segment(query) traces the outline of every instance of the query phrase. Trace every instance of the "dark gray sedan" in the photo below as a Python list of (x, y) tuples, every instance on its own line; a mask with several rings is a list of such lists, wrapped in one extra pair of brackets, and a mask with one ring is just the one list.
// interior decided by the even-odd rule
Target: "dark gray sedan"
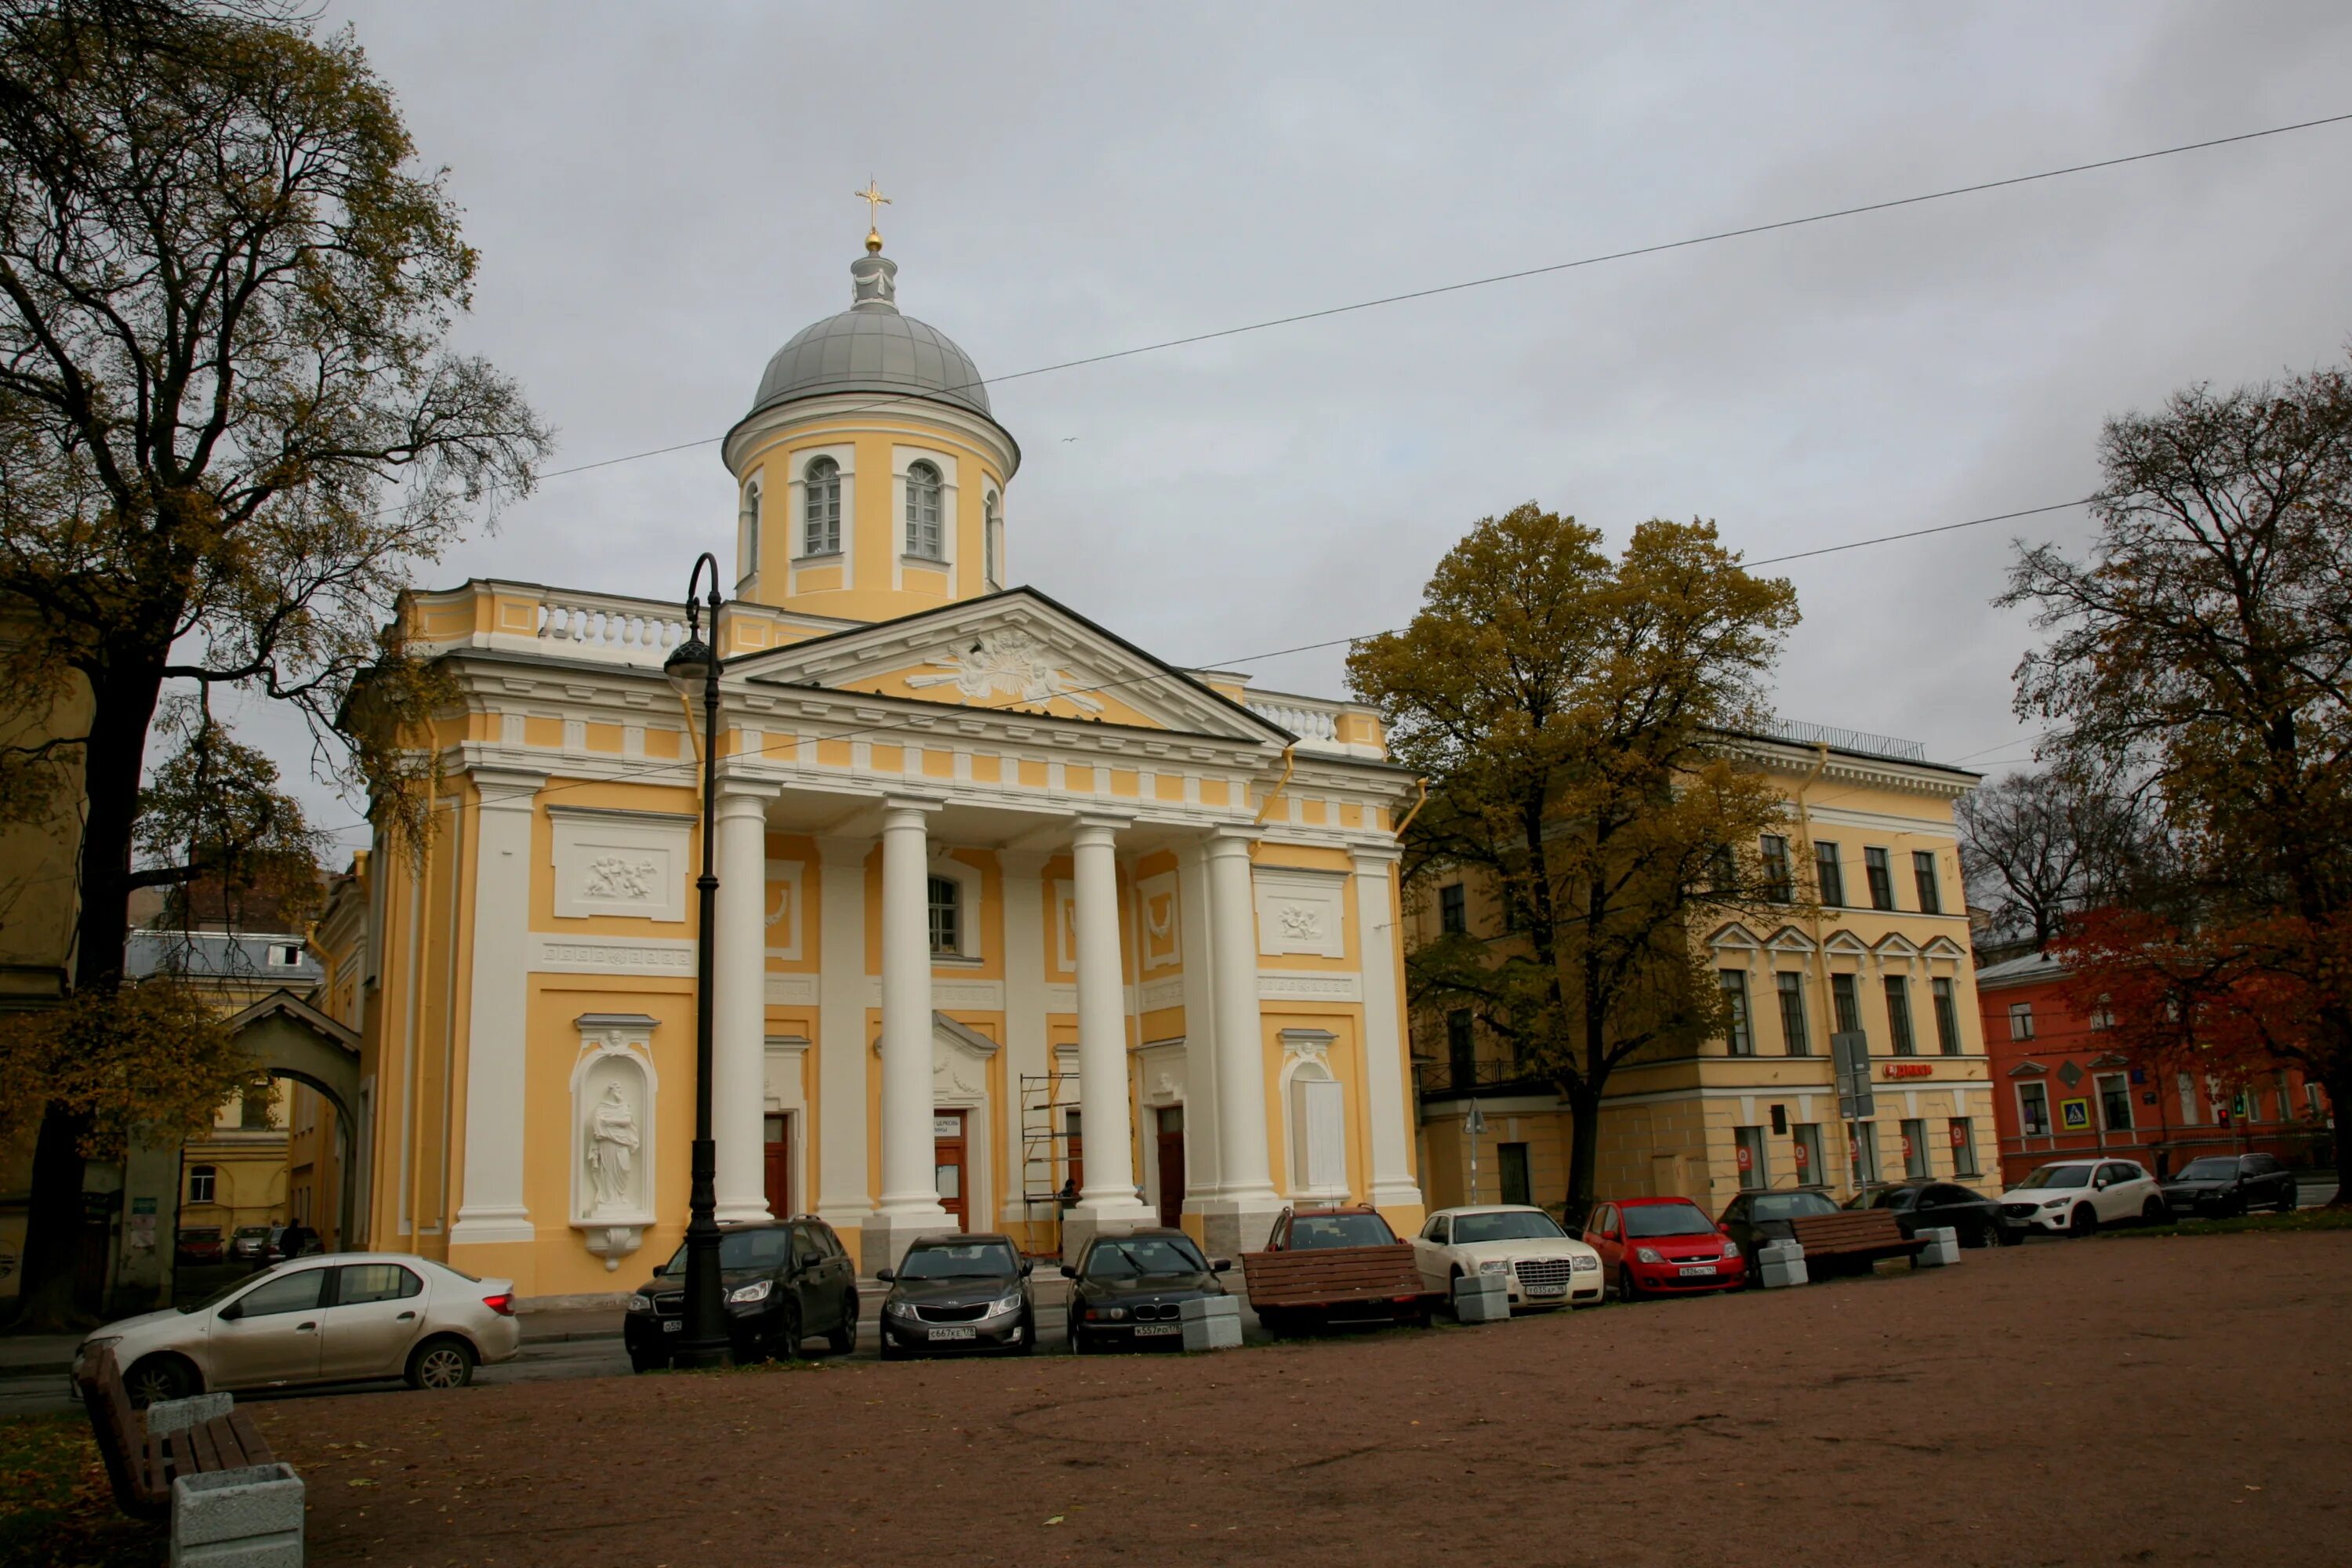
[(2199, 1157), (2162, 1184), (2163, 1197), (2175, 1212), (2210, 1218), (2243, 1215), (2252, 1208), (2266, 1207), (2291, 1213), (2298, 1203), (2295, 1174), (2275, 1157), (2265, 1152)]
[(896, 1268), (878, 1270), (876, 1279), (891, 1286), (882, 1308), (880, 1349), (886, 1361), (909, 1355), (986, 1352), (1029, 1354), (1036, 1343), (1035, 1318), (1029, 1281), (1032, 1267), (1006, 1236), (995, 1234), (924, 1236), (915, 1240)]

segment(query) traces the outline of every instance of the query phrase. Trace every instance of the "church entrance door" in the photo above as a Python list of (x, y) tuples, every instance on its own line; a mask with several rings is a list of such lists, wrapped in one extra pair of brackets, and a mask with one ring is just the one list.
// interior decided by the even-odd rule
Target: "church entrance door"
[(1158, 1205), (1160, 1224), (1172, 1228), (1180, 1225), (1186, 1188), (1182, 1107), (1160, 1109), (1156, 1112), (1157, 1136)]
[(790, 1114), (769, 1114), (764, 1117), (764, 1175), (765, 1195), (771, 1216), (781, 1220), (792, 1216)]
[(939, 1203), (954, 1219), (958, 1231), (969, 1231), (965, 1115), (966, 1111), (935, 1111), (934, 1122), (935, 1166)]

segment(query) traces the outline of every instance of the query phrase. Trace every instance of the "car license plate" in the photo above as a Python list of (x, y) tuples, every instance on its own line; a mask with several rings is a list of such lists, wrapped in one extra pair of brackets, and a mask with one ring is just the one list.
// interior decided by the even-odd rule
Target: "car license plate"
[(1181, 1323), (1154, 1322), (1137, 1324), (1134, 1328), (1133, 1332), (1139, 1336), (1161, 1336), (1181, 1334)]
[(1679, 1268), (1679, 1276), (1685, 1278), (1715, 1276), (1717, 1272), (1717, 1266), (1711, 1264), (1705, 1265), (1684, 1266)]
[(677, 1332), (682, 1331), (683, 1325), (682, 1319), (664, 1320), (661, 1325), (664, 1332)]
[(1527, 1293), (1532, 1297), (1553, 1297), (1564, 1295), (1567, 1289), (1565, 1283), (1540, 1283), (1527, 1286)]
[(971, 1341), (976, 1338), (976, 1330), (969, 1326), (956, 1327), (933, 1328), (929, 1331), (929, 1339), (932, 1342), (955, 1341)]

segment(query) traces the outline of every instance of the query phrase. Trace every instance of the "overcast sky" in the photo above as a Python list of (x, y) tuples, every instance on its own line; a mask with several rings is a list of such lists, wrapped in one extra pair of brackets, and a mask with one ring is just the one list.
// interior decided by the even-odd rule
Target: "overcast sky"
[[(866, 214), (850, 194), (876, 176), (903, 310), (952, 335), (989, 375), (1380, 295), (2352, 110), (2352, 8), (2337, 4), (1494, 7), (680, 5), (334, 0), (398, 95), (423, 159), (446, 165), (483, 265), (463, 343), (516, 376), (562, 437), (555, 468), (719, 436), (745, 411), (766, 358), (802, 325), (845, 308)], [(2094, 488), (2098, 423), (2189, 382), (2257, 379), (2339, 358), (2352, 331), (2352, 123), (1945, 202), (1528, 279), (992, 386), (995, 410), (1026, 454), (1007, 498), (1010, 572), (1175, 662), (1247, 668), (1264, 687), (1339, 694), (1341, 652), (1252, 659), (1264, 650), (1401, 625), (1437, 558), (1475, 520), (1531, 499), (1623, 536), (1645, 516), (1710, 517), (1752, 558), (2077, 498)], [(2082, 538), (2072, 513), (1792, 563), (1803, 613), (1779, 679), (1783, 716), (1924, 740), (1935, 757), (1998, 771), (2028, 756), (2009, 679), (2032, 627), (1991, 605), (2017, 536)], [(425, 577), (504, 576), (607, 591), (677, 594), (698, 549), (732, 560), (733, 487), (712, 446), (551, 480)]]

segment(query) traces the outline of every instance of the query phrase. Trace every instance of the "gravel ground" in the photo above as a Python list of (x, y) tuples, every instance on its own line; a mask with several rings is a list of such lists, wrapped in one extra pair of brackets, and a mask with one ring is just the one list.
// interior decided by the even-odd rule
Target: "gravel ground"
[(1218, 1355), (843, 1365), (506, 1385), (455, 1394), (317, 1398), (256, 1407), (272, 1441), (309, 1479), (312, 1563), (2255, 1563), (2345, 1561), (2352, 1531), (2352, 1447), (2342, 1415), (2352, 1387), (2352, 1232), (2096, 1240), (1966, 1255), (1960, 1268), (1726, 1298), (1639, 1303), (1482, 1328), (1451, 1327), (1260, 1347)]

